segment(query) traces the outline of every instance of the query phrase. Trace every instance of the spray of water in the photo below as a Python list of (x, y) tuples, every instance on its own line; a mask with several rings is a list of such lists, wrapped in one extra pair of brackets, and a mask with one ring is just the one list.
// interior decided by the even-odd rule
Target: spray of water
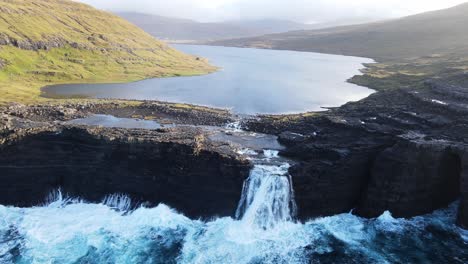
[(244, 222), (247, 226), (256, 227), (264, 229), (273, 229), (277, 224), (292, 221), (295, 214), (295, 204), (293, 191), (291, 185), (291, 179), (287, 173), (289, 166), (287, 163), (279, 166), (271, 165), (256, 165), (251, 172), (249, 178), (245, 181), (240, 201), (236, 213), (236, 218)]
[(103, 204), (111, 208), (119, 211), (126, 212), (130, 211), (132, 207), (132, 203), (131, 198), (123, 194), (112, 194), (114, 195), (109, 195), (104, 198), (102, 202), (102, 204)]
[(407, 220), (394, 218), (388, 212), (376, 219), (367, 220), (350, 214), (344, 214), (312, 220), (305, 223), (294, 222), (295, 206), (291, 180), (288, 174), (289, 165), (275, 160), (278, 152), (264, 152), (263, 157), (256, 158), (257, 163), (245, 183), (237, 211), (237, 219), (226, 217), (207, 222), (192, 220), (161, 204), (154, 208), (131, 208), (131, 198), (117, 194), (108, 196), (98, 205), (67, 197), (59, 190), (51, 194), (46, 205), (42, 207), (20, 208), (0, 206), (0, 263), (35, 263), (39, 264), (60, 263), (179, 263), (186, 264), (224, 263), (228, 264), (281, 263), (468, 263), (467, 233), (455, 226), (457, 204), (432, 214)]
[[(35, 263), (39, 264), (60, 263), (201, 263), (249, 264), (254, 263), (456, 263), (466, 263), (468, 257), (466, 232), (459, 229), (455, 224), (457, 204), (429, 215), (406, 220), (393, 218), (388, 212), (376, 219), (363, 219), (351, 214), (344, 214), (312, 220), (305, 223), (287, 222), (277, 223), (274, 228), (266, 230), (257, 227), (247, 228), (246, 221), (237, 220), (227, 217), (205, 222), (190, 219), (162, 204), (154, 208), (139, 207), (127, 213), (111, 208), (104, 204), (93, 204), (57, 195), (57, 199), (47, 206), (31, 208), (20, 208), (0, 206), (0, 263)], [(248, 219), (246, 215), (241, 219)]]

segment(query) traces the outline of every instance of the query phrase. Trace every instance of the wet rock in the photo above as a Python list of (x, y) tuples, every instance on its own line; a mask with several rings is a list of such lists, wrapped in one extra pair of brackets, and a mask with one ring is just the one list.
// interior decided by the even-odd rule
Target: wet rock
[(453, 145), (448, 142), (418, 140), (416, 141), (403, 141), (379, 153), (372, 167), (368, 184), (362, 200), (357, 208), (356, 213), (366, 217), (377, 217), (387, 210), (391, 211), (394, 217), (410, 217), (429, 213), (437, 209), (447, 206), (458, 198), (460, 194), (460, 189), (462, 166), (460, 155), (464, 151), (459, 149), (460, 146)]
[(394, 144), (392, 139), (382, 135), (373, 135), (365, 131), (346, 131), (342, 130), (324, 137), (318, 137), (314, 139), (286, 149), (282, 154), (301, 161), (290, 169), (290, 173), (293, 179), (296, 200), (298, 205), (299, 218), (303, 220), (320, 216), (327, 216), (351, 211), (356, 205), (360, 199), (367, 183), (371, 167), (375, 156), (387, 146)]
[(79, 197), (92, 202), (100, 202), (107, 194), (122, 193), (128, 194), (135, 203), (148, 201), (153, 204), (164, 203), (192, 217), (232, 216), (237, 204), (244, 179), (248, 176), (251, 166), (250, 162), (225, 149), (218, 149), (209, 142), (197, 140), (204, 136), (195, 128), (179, 128), (162, 131), (91, 128), (56, 125), (52, 126), (43, 126), (39, 123), (30, 123), (29, 127), (23, 128), (15, 126), (14, 137), (7, 137), (0, 147), (0, 204), (20, 206), (29, 206), (41, 204), (48, 193), (59, 188), (66, 194)]
[[(179, 109), (171, 111), (172, 105), (161, 103), (149, 103), (122, 105), (117, 103), (103, 101), (52, 106), (48, 105), (27, 106), (19, 104), (13, 104), (0, 109), (0, 204), (23, 206), (37, 205), (43, 203), (48, 193), (58, 188), (69, 195), (78, 196), (93, 202), (100, 202), (107, 194), (124, 193), (129, 195), (135, 203), (148, 201), (153, 205), (163, 202), (191, 217), (232, 216), (237, 205), (244, 180), (249, 174), (251, 164), (230, 149), (211, 142), (201, 129), (191, 126), (153, 130), (88, 127), (75, 126), (60, 122), (100, 112), (108, 113), (112, 112), (123, 115), (138, 114), (142, 116), (163, 116), (174, 119), (182, 115)], [(225, 123), (230, 117), (230, 113), (197, 109), (185, 115), (182, 119), (195, 123)]]
[(301, 134), (288, 131), (284, 132), (282, 132), (278, 137), (279, 142), (285, 145), (293, 145), (298, 144), (305, 141), (308, 137), (305, 136)]
[[(390, 90), (376, 93), (361, 101), (349, 103), (341, 107), (313, 115), (300, 115), (283, 118), (275, 116), (264, 116), (246, 121), (245, 127), (255, 131), (279, 135), (286, 147), (281, 153), (299, 162), (291, 168), (299, 211), (301, 219), (347, 212), (353, 209), (355, 213), (368, 217), (375, 217), (388, 210), (396, 217), (410, 217), (424, 214), (443, 207), (461, 198), (458, 222), (463, 227), (468, 227), (468, 190), (467, 161), (468, 109), (466, 102), (466, 75), (448, 79), (428, 80), (423, 88), (417, 90), (405, 89)], [(307, 139), (296, 138), (291, 133), (306, 135), (317, 134)]]
[[(286, 148), (280, 153), (295, 161), (290, 169), (301, 220), (352, 211), (365, 217), (375, 217), (388, 209), (396, 217), (409, 217), (427, 213), (460, 199), (458, 222), (462, 227), (468, 227), (468, 122), (466, 118), (468, 111), (460, 78), (446, 85), (427, 83), (425, 87), (417, 90), (394, 90), (376, 93), (363, 100), (321, 113), (283, 116), (261, 116), (243, 120), (242, 126), (252, 131), (277, 135)], [(102, 101), (98, 103), (67, 105), (59, 107), (13, 105), (4, 110), (0, 123), (0, 166), (1, 174), (0, 195), (10, 203), (25, 201), (25, 204), (32, 204), (53, 188), (64, 186), (72, 195), (82, 195), (95, 202), (110, 192), (126, 192), (136, 199), (165, 202), (191, 216), (229, 215), (236, 206), (243, 181), (248, 174), (249, 164), (237, 157), (228, 144), (214, 144), (196, 129), (171, 128), (157, 131), (110, 129), (70, 129), (56, 122), (91, 114), (109, 114), (121, 117), (134, 117), (176, 123), (223, 126), (235, 119), (228, 111), (192, 106), (147, 101), (123, 106), (117, 103)], [(16, 186), (20, 193), (31, 193), (22, 198), (10, 186)]]
[(6, 114), (21, 118), (25, 118), (29, 120), (42, 122), (67, 121), (73, 119), (82, 118), (94, 114), (112, 115), (117, 117), (130, 118), (134, 118), (158, 121), (162, 123), (195, 125), (218, 126), (223, 126), (230, 122), (233, 122), (234, 118), (232, 114), (226, 110), (203, 107), (151, 101), (143, 101), (137, 102), (135, 101), (131, 104), (124, 104), (110, 100), (101, 100), (99, 101), (87, 102), (71, 104), (53, 105), (36, 105), (28, 106), (14, 103), (9, 105), (7, 108), (1, 111)]
[(457, 223), (462, 227), (466, 229), (468, 229), (468, 156), (465, 151), (465, 155), (461, 156), (462, 162), (462, 170), (460, 182), (461, 197), (460, 198), (459, 212), (458, 214)]

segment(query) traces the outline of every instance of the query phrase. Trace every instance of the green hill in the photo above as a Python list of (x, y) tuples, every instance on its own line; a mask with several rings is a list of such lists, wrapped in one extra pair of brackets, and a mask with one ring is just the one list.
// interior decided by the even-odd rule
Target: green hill
[(424, 87), (424, 82), (429, 78), (440, 78), (449, 80), (468, 73), (468, 2), (448, 9), (440, 10), (387, 21), (350, 26), (338, 27), (316, 30), (295, 31), (286, 33), (265, 35), (257, 37), (219, 41), (210, 43), (216, 45), (292, 50), (358, 56), (376, 59), (380, 63), (372, 64), (367, 64), (363, 75), (354, 76), (350, 81), (357, 84), (381, 91), (382, 90), (406, 88), (419, 88)]
[(63, 83), (108, 82), (119, 82), (139, 80), (144, 78), (202, 74), (215, 70), (205, 60), (184, 54), (173, 49), (159, 41), (132, 24), (115, 15), (95, 9), (87, 5), (67, 0), (0, 0), (0, 103), (13, 102), (31, 103), (46, 99), (40, 97), (40, 88), (46, 85)]
[(307, 30), (267, 35), (251, 38), (237, 39), (214, 42), (213, 44), (218, 45), (280, 49), (329, 53), (369, 57), (382, 61), (397, 60), (404, 58), (426, 56), (436, 54), (461, 53), (468, 53), (468, 3), (448, 9), (430, 12), (388, 21), (351, 26), (337, 27), (318, 30)]

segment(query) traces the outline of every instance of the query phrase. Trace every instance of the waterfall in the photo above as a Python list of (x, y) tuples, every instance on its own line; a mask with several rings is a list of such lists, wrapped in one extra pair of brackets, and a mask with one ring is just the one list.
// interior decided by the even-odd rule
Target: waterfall
[[(244, 183), (241, 198), (236, 213), (236, 218), (250, 226), (254, 226), (263, 229), (270, 229), (281, 223), (293, 221), (296, 214), (296, 205), (294, 199), (294, 194), (292, 186), (292, 180), (288, 172), (290, 166), (286, 163), (281, 164), (265, 165), (255, 165), (251, 172), (249, 177)], [(266, 160), (271, 159), (271, 152), (268, 153)], [(277, 157), (277, 153), (275, 153), (274, 157)]]

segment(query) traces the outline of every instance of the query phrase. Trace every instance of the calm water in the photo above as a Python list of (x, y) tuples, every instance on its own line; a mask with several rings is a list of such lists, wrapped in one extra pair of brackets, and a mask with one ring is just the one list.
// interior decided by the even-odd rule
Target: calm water
[(289, 113), (322, 110), (321, 107), (339, 106), (349, 101), (359, 100), (370, 95), (373, 91), (367, 88), (348, 83), (345, 81), (358, 73), (365, 63), (372, 63), (371, 59), (344, 56), (301, 52), (219, 47), (188, 45), (177, 45), (176, 48), (188, 53), (208, 58), (211, 63), (222, 68), (218, 72), (204, 76), (155, 79), (151, 79), (133, 83), (121, 84), (94, 84), (62, 85), (44, 88), (45, 95), (82, 95), (99, 98), (142, 99), (156, 100), (197, 104), (231, 109), (235, 112), (245, 114), (268, 113)]

